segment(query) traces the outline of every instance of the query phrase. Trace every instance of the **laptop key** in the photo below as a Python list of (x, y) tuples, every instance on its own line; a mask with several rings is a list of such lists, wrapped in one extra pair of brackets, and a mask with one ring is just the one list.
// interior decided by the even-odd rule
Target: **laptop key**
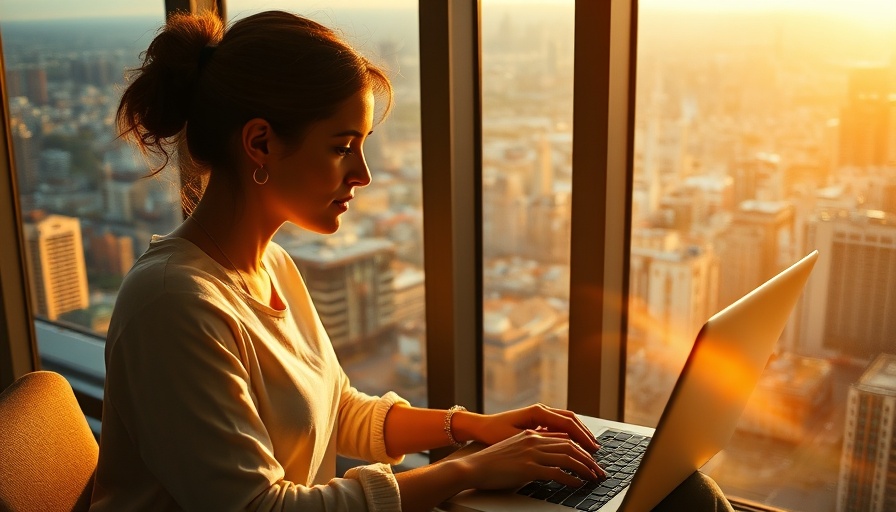
[(598, 502), (595, 500), (589, 499), (585, 499), (575, 507), (580, 510), (590, 510), (592, 506), (596, 504)]
[(542, 487), (530, 495), (530, 497), (541, 500), (544, 500), (548, 498), (556, 492), (555, 490), (550, 488)]
[(585, 492), (584, 494), (579, 491), (577, 491), (572, 494), (565, 500), (561, 504), (572, 507), (576, 506), (589, 496), (589, 493)]
[(530, 495), (541, 487), (540, 483), (534, 481), (527, 484), (517, 491), (517, 495), (518, 494), (529, 496)]
[(602, 485), (600, 486), (605, 487), (611, 489), (617, 486), (621, 481), (621, 479), (613, 478), (609, 478), (600, 484)]
[(553, 495), (546, 499), (545, 501), (559, 504), (565, 501), (574, 491), (570, 490), (560, 490)]

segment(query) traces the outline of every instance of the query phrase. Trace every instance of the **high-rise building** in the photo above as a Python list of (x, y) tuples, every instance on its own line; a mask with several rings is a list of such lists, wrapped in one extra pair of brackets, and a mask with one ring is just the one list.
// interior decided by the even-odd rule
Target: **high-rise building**
[(41, 106), (49, 104), (49, 98), (47, 82), (47, 74), (44, 68), (36, 66), (26, 68), (25, 74), (26, 93), (31, 103)]
[(39, 142), (34, 136), (25, 123), (17, 119), (13, 119), (10, 124), (10, 129), (13, 145), (15, 164), (18, 180), (19, 192), (23, 194), (29, 194), (37, 190), (40, 181), (39, 176)]
[(720, 268), (719, 280), (718, 309), (726, 307), (760, 284), (772, 277), (794, 261), (795, 241), (795, 208), (786, 202), (774, 201), (743, 201), (733, 216), (731, 223), (727, 230), (720, 235), (718, 242), (718, 258), (725, 263)]
[(841, 455), (837, 500), (837, 512), (880, 512), (896, 510), (896, 355), (884, 353), (878, 356), (849, 390), (843, 444)]
[(498, 170), (496, 176), (486, 179), (483, 188), (483, 252), (493, 257), (515, 255), (520, 254), (527, 239), (527, 211), (529, 203), (519, 174), (505, 174)]
[(800, 307), (799, 351), (820, 355), (846, 355), (866, 361), (882, 352), (896, 352), (896, 293), (896, 220), (894, 216), (878, 211), (821, 210), (807, 223), (806, 250), (818, 249), (819, 257), (802, 299)]
[[(567, 353), (565, 349), (566, 338), (562, 333), (569, 320), (547, 300), (539, 297), (524, 299), (486, 299), (484, 305), (484, 341), (483, 352), (485, 412), (492, 413), (526, 406), (544, 399), (555, 401), (552, 405), (561, 406), (565, 404), (555, 402), (566, 398), (559, 391), (565, 389), (566, 371), (557, 371), (556, 356)], [(547, 358), (545, 351), (550, 348), (560, 349)]]
[(393, 243), (385, 239), (367, 238), (348, 240), (335, 237), (321, 242), (284, 247), (293, 259), (301, 272), (322, 322), (338, 355), (346, 359), (365, 355), (396, 341), (394, 273), (392, 269), (392, 263), (395, 256)]
[(89, 247), (87, 251), (88, 261), (92, 271), (102, 275), (124, 277), (133, 265), (135, 260), (134, 255), (133, 239), (129, 236), (119, 236), (107, 231), (100, 234), (92, 234), (87, 237)]
[(778, 201), (784, 198), (785, 194), (784, 185), (784, 173), (781, 168), (780, 156), (776, 154), (764, 153), (757, 153), (732, 165), (733, 199), (737, 206), (745, 201), (757, 200), (766, 201)]
[(80, 224), (78, 219), (59, 215), (51, 215), (23, 223), (28, 255), (28, 270), (31, 275), (32, 299), (36, 314), (54, 320), (64, 313), (89, 307), (88, 287)]
[(661, 229), (638, 229), (633, 231), (629, 274), (632, 323), (632, 335), (642, 341), (656, 345), (676, 345), (691, 342), (699, 327), (716, 311), (719, 264), (713, 252), (707, 248), (683, 243), (676, 231)]
[(529, 242), (526, 248), (526, 254), (537, 261), (545, 263), (567, 264), (570, 260), (571, 194), (569, 190), (539, 197), (532, 201), (529, 212)]
[(882, 67), (864, 67), (853, 69), (849, 78), (847, 103), (841, 110), (840, 127), (839, 162), (841, 166), (855, 166), (860, 167), (885, 165), (889, 157), (890, 130), (890, 117), (893, 103), (890, 99), (889, 68)]
[(20, 66), (10, 66), (6, 67), (6, 85), (7, 89), (6, 94), (9, 99), (23, 96), (26, 96), (25, 77), (25, 71), (23, 67), (19, 65)]

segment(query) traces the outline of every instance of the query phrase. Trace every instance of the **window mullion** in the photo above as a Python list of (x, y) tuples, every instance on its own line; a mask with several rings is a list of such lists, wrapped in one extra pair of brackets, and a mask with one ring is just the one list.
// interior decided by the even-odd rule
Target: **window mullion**
[(3, 142), (0, 146), (0, 206), (0, 253), (0, 352), (0, 389), (4, 389), (17, 378), (24, 374), (39, 368), (26, 267), (24, 242), (12, 151), (8, 132), (9, 117), (2, 46), (0, 42), (0, 114), (2, 121), (0, 136)]
[[(575, 36), (572, 203), (570, 277), (570, 314), (568, 388), (568, 407), (581, 413), (617, 420), (623, 419), (625, 366), (625, 334), (627, 326), (628, 260), (631, 217), (630, 208), (632, 174), (636, 13), (636, 0), (612, 0), (605, 2), (575, 2)], [(599, 387), (595, 393), (595, 368), (600, 373)]]
[(481, 180), (479, 2), (443, 0), (421, 0), (419, 4), (421, 80), (421, 135), (423, 170), (424, 252), (426, 283), (427, 367), (428, 403), (430, 407), (445, 408), (459, 402), (472, 410), (482, 410), (482, 369)]

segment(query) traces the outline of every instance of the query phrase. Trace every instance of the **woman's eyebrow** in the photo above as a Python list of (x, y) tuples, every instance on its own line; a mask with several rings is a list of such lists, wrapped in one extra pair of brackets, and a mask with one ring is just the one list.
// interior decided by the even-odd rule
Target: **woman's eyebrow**
[[(337, 138), (335, 137), (348, 137), (346, 136), (360, 137), (364, 136), (360, 131), (356, 130), (347, 130), (335, 134), (331, 137)], [(369, 136), (373, 133), (372, 129), (371, 131), (366, 134)]]

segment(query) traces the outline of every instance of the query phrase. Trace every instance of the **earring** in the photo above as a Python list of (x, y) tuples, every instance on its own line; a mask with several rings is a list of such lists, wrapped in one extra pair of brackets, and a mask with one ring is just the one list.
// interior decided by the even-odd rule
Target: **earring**
[[(260, 165), (252, 174), (253, 180), (256, 184), (261, 185), (266, 184), (269, 178), (269, 173), (264, 169), (264, 165)], [(261, 170), (265, 170), (263, 179), (259, 177), (259, 171), (263, 171)]]

